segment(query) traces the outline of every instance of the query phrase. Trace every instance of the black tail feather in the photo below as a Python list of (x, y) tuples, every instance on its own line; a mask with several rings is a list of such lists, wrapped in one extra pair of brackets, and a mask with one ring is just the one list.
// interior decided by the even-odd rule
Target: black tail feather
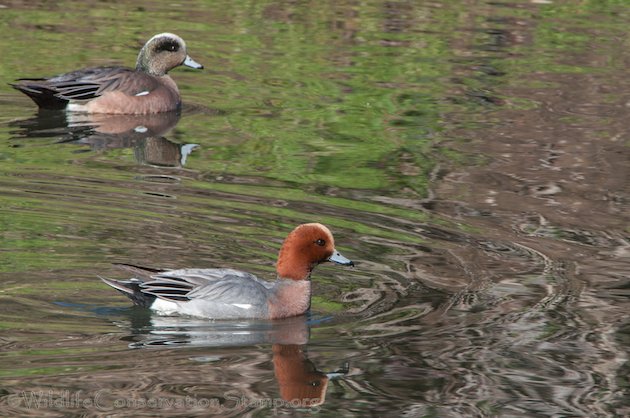
[(111, 279), (98, 276), (100, 279), (107, 284), (120, 292), (132, 300), (134, 304), (142, 307), (149, 308), (156, 298), (156, 296), (142, 292), (140, 287), (143, 282), (137, 279), (133, 279), (124, 281)]
[(37, 80), (31, 80), (26, 79), (22, 80), (18, 80), (18, 83), (8, 85), (22, 92), (34, 101), (39, 108), (54, 110), (61, 110), (65, 108), (68, 102), (69, 101), (57, 96), (57, 92), (37, 82)]
[(138, 279), (145, 281), (152, 280), (152, 276), (161, 273), (167, 270), (162, 269), (150, 268), (131, 264), (121, 263), (115, 263), (114, 266), (118, 268), (134, 275)]

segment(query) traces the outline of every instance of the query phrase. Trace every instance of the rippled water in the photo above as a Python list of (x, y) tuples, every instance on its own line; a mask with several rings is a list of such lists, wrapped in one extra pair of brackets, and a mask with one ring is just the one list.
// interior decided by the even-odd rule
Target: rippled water
[[(570, 2), (248, 2), (1, 2), (2, 80), (49, 75), (88, 65), (133, 64), (139, 46), (154, 33), (171, 30), (186, 39), (190, 53), (206, 70), (173, 70), (184, 99), (183, 113), (136, 117), (90, 117), (37, 111), (30, 100), (5, 85), (0, 90), (0, 412), (2, 416), (134, 415), (308, 416), (509, 417), (620, 417), (630, 415), (629, 371), (630, 321), (630, 254), (628, 196), (628, 11), (622, 1)], [(273, 279), (275, 258), (283, 238), (296, 224), (319, 221), (333, 229), (338, 249), (357, 263), (354, 269), (321, 265), (314, 274), (314, 302), (309, 316), (279, 321), (209, 322), (200, 319), (151, 316), (99, 281), (97, 276), (124, 277), (111, 264), (119, 262), (159, 267), (233, 267)]]

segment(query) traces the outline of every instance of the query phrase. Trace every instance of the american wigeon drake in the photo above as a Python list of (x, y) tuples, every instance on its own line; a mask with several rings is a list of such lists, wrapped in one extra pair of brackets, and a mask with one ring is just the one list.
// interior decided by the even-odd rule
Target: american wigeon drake
[(153, 36), (142, 48), (138, 56), (135, 69), (116, 66), (96, 67), (81, 69), (49, 78), (20, 79), (10, 85), (28, 96), (42, 109), (63, 109), (81, 112), (115, 114), (149, 114), (177, 110), (181, 105), (180, 95), (176, 84), (167, 73), (177, 66), (184, 65), (197, 69), (204, 68), (188, 56), (185, 43), (182, 38), (171, 33), (163, 33)]
[(187, 269), (164, 271), (154, 270), (125, 265), (120, 266), (135, 273), (136, 277), (124, 282), (100, 277), (104, 282), (123, 293), (136, 304), (165, 315), (181, 314), (214, 319), (276, 319), (302, 315), (310, 308), (311, 298), (311, 285), (310, 276), (315, 266), (326, 261), (353, 266), (353, 262), (343, 256), (335, 249), (333, 235), (327, 227), (318, 223), (311, 223), (298, 226), (287, 236), (280, 250), (276, 268), (278, 277), (276, 281), (270, 282), (262, 280), (252, 274), (232, 269)]

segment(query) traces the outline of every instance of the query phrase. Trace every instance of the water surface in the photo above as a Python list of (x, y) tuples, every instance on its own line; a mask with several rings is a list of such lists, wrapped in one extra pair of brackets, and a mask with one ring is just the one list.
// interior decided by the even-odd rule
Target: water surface
[[(310, 416), (509, 417), (566, 416), (611, 417), (628, 415), (629, 287), (628, 151), (627, 8), (617, 1), (555, 2), (219, 2), (9, 2), (0, 11), (3, 80), (50, 75), (87, 65), (132, 64), (142, 43), (156, 32), (173, 31), (186, 39), (191, 56), (207, 68), (201, 72), (182, 68), (171, 71), (185, 100), (182, 112), (148, 117), (89, 117), (37, 111), (30, 100), (5, 84), (0, 89), (0, 408), (3, 416), (132, 415)], [(222, 266), (247, 270), (271, 280), (281, 240), (297, 223), (322, 221), (334, 231), (338, 249), (357, 264), (353, 270), (324, 264), (315, 271), (313, 307), (308, 316), (282, 321), (219, 322), (151, 316), (99, 281), (97, 276), (124, 277), (112, 264), (119, 262), (166, 268)]]

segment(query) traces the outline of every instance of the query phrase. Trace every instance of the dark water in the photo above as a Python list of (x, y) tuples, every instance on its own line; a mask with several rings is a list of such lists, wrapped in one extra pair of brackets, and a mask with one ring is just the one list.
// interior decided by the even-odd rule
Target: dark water
[[(140, 45), (156, 32), (171, 31), (187, 40), (190, 55), (207, 69), (172, 71), (184, 98), (183, 114), (98, 119), (38, 112), (27, 98), (3, 84), (0, 100), (0, 416), (149, 416), (240, 415), (459, 417), (621, 417), (630, 415), (629, 387), (630, 307), (629, 136), (630, 104), (628, 10), (624, 1), (418, 2), (71, 2), (1, 2), (0, 79), (50, 75), (89, 65), (133, 64)], [(275, 258), (283, 238), (297, 223), (322, 221), (334, 231), (338, 249), (358, 264), (353, 270), (323, 265), (314, 273), (314, 303), (309, 316), (281, 321), (210, 322), (196, 319), (157, 317), (137, 308), (98, 280), (97, 275), (121, 277), (111, 263), (123, 262), (160, 267), (233, 267), (273, 279)]]

